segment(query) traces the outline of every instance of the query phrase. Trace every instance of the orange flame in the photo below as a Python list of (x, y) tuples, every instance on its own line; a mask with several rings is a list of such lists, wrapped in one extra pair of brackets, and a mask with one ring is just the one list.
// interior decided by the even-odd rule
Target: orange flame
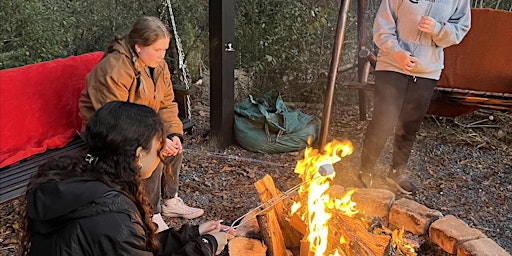
[(415, 247), (416, 247), (414, 244), (403, 237), (404, 232), (404, 228), (400, 229), (401, 230), (395, 229), (392, 233), (392, 245), (393, 247), (396, 251), (398, 255), (412, 256), (416, 256)]
[[(305, 149), (303, 160), (298, 161), (295, 170), (303, 181), (303, 185), (299, 188), (299, 198), (306, 198), (306, 206), (299, 202), (294, 202), (291, 208), (292, 214), (296, 212), (307, 223), (309, 231), (307, 239), (310, 243), (310, 250), (315, 256), (324, 255), (328, 247), (328, 232), (329, 234), (328, 220), (331, 218), (333, 209), (339, 211), (348, 216), (352, 216), (358, 212), (354, 207), (355, 203), (350, 200), (353, 190), (346, 193), (342, 199), (333, 198), (332, 200), (326, 192), (330, 186), (330, 182), (335, 176), (335, 172), (329, 175), (323, 176), (318, 173), (318, 169), (323, 165), (328, 164), (332, 165), (353, 152), (352, 144), (348, 141), (341, 141), (333, 140), (324, 147), (323, 153), (310, 147)], [(332, 255), (342, 255), (342, 252), (334, 251)], [(345, 239), (340, 237), (340, 243), (345, 243)]]

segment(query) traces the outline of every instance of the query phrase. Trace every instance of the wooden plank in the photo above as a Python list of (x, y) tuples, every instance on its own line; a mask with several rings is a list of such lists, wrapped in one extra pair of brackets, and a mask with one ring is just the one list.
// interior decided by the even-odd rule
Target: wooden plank
[(343, 83), (343, 85), (345, 88), (362, 90), (369, 91), (374, 91), (375, 83), (373, 82), (358, 82), (353, 81), (349, 82)]

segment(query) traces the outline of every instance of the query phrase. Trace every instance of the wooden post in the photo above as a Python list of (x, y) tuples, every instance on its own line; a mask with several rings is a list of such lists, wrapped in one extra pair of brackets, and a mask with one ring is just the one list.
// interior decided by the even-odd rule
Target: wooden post
[(210, 56), (210, 115), (211, 137), (211, 143), (218, 148), (224, 148), (234, 143), (234, 45), (234, 0), (209, 0), (209, 42), (210, 46), (209, 50)]

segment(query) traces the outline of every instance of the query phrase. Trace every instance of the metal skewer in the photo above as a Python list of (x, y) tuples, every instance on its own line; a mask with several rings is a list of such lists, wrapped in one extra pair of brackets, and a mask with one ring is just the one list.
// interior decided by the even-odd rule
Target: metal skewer
[[(236, 219), (232, 224), (229, 229), (223, 231), (231, 229), (235, 229), (260, 214), (275, 206), (277, 204), (283, 200), (289, 197), (292, 193), (297, 191), (302, 185), (317, 179), (323, 177), (330, 175), (334, 173), (334, 167), (330, 164), (324, 164), (319, 167), (318, 171), (319, 175), (304, 181), (294, 186), (288, 190), (280, 194), (273, 197), (267, 201), (250, 210), (250, 211)], [(251, 216), (244, 220), (243, 219), (248, 216)]]

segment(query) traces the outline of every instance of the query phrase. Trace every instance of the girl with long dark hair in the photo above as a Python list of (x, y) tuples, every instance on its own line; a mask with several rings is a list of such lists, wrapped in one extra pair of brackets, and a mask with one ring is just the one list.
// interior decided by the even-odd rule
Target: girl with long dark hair
[(126, 102), (112, 101), (98, 110), (88, 123), (83, 137), (87, 146), (87, 154), (76, 156), (65, 156), (50, 160), (41, 166), (29, 183), (26, 194), (27, 201), (21, 255), (207, 255), (212, 255), (221, 251), (226, 244), (231, 235), (219, 231), (226, 228), (217, 221), (210, 221), (198, 226), (185, 225), (178, 231), (170, 229), (156, 234), (156, 225), (151, 220), (152, 212), (145, 196), (142, 180), (150, 177), (160, 161), (160, 153), (166, 139), (163, 125), (155, 110), (145, 106)]

